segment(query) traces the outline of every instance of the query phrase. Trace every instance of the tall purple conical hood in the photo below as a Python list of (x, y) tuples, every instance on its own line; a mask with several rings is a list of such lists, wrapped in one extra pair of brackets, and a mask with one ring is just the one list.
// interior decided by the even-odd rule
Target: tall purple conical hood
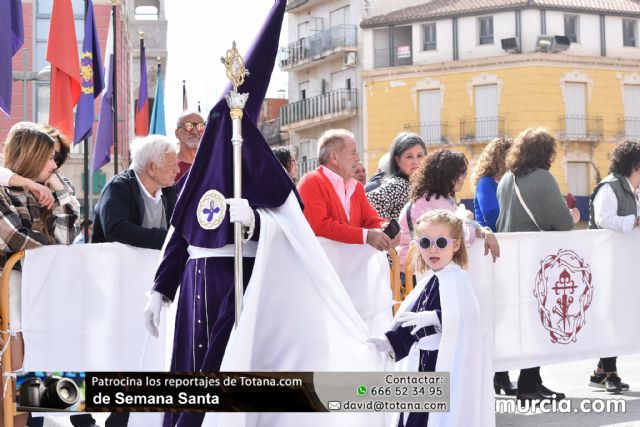
[[(245, 65), (250, 72), (242, 86), (237, 90), (241, 93), (249, 93), (242, 122), (242, 197), (247, 199), (253, 208), (270, 208), (280, 206), (295, 187), (285, 170), (278, 161), (258, 129), (256, 124), (261, 106), (269, 84), (277, 53), (280, 32), (284, 16), (286, 0), (277, 0), (271, 10), (263, 27), (245, 58)], [(206, 230), (199, 225), (197, 218), (198, 206), (201, 198), (209, 190), (217, 190), (227, 198), (233, 197), (233, 170), (232, 123), (226, 101), (222, 98), (210, 112), (206, 129), (189, 173), (184, 179), (181, 192), (177, 202), (171, 222), (177, 232), (185, 238), (190, 245), (209, 248), (221, 247), (233, 241), (233, 225), (229, 223), (228, 213), (219, 227), (213, 230)]]

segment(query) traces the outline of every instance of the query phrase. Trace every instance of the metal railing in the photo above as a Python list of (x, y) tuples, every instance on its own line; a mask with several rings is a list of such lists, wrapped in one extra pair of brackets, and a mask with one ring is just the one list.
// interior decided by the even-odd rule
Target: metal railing
[(381, 48), (377, 49), (374, 49), (374, 68), (382, 68), (391, 67), (413, 65), (413, 59), (412, 55), (405, 58), (397, 58), (393, 56), (393, 52), (388, 48)]
[(620, 135), (625, 139), (640, 141), (640, 117), (625, 117), (620, 119), (619, 120), (620, 130)]
[(284, 69), (296, 66), (301, 62), (322, 57), (332, 53), (335, 49), (343, 47), (357, 47), (357, 26), (353, 25), (339, 25), (323, 31), (320, 31), (308, 37), (305, 37), (295, 41), (283, 48), (279, 66)]
[(460, 119), (460, 138), (461, 142), (488, 141), (492, 139), (505, 136), (505, 119), (502, 117), (490, 117), (486, 118), (466, 119)]
[(391, 63), (390, 53), (388, 48), (384, 48), (380, 49), (374, 49), (374, 68), (383, 68), (390, 67)]
[(354, 112), (358, 109), (357, 98), (357, 89), (340, 89), (325, 94), (306, 99), (282, 106), (280, 110), (280, 125), (284, 126), (305, 120), (319, 118), (328, 115), (346, 112)]
[(587, 116), (567, 115), (565, 116), (559, 116), (560, 124), (559, 128), (562, 129), (559, 135), (559, 139), (564, 140), (600, 140), (603, 136), (603, 121), (601, 116)]
[(298, 160), (298, 167), (299, 179), (307, 173), (317, 168), (319, 163), (317, 158), (311, 158), (313, 159), (308, 159)]
[(404, 123), (404, 130), (418, 134), (426, 144), (444, 144), (448, 142), (446, 137), (448, 133), (447, 130), (448, 126), (446, 122), (438, 121), (432, 122), (424, 122)]

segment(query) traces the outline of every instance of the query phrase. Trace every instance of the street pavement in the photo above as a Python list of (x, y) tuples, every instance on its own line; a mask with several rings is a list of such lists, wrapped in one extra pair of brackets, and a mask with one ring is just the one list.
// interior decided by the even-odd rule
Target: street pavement
[[(496, 413), (496, 426), (503, 427), (547, 426), (552, 427), (576, 426), (583, 427), (608, 426), (624, 427), (635, 426), (640, 427), (640, 354), (636, 355), (618, 357), (618, 372), (623, 381), (629, 384), (630, 390), (619, 395), (612, 395), (600, 389), (596, 389), (588, 386), (590, 376), (598, 360), (590, 360), (545, 366), (541, 370), (541, 375), (546, 386), (555, 391), (564, 392), (571, 401), (571, 413), (543, 413), (539, 410), (535, 412), (523, 413)], [(624, 399), (625, 413), (593, 413), (573, 412), (584, 398), (592, 401), (585, 407), (604, 407), (612, 402), (598, 402), (594, 404), (595, 400)], [(510, 371), (511, 381), (517, 381), (518, 371)], [(500, 399), (516, 400), (512, 397), (507, 397), (503, 395)]]

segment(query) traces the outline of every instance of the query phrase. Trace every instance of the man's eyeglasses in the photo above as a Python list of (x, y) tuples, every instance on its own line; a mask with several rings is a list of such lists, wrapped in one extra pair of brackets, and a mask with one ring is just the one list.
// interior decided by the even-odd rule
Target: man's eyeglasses
[(454, 241), (459, 239), (449, 239), (445, 237), (439, 237), (433, 240), (426, 237), (421, 237), (418, 241), (420, 247), (424, 249), (429, 249), (433, 245), (440, 249), (445, 249), (448, 245)]
[(206, 127), (206, 123), (204, 122), (186, 122), (182, 124), (183, 129), (188, 132), (192, 131), (194, 127), (198, 130), (196, 131), (202, 132), (204, 131)]

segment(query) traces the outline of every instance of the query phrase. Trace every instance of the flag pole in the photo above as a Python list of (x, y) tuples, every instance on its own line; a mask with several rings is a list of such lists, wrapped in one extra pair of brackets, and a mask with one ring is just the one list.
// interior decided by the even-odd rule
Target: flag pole
[(117, 49), (116, 14), (116, 8), (117, 0), (112, 0), (112, 23), (113, 31), (112, 29), (113, 37), (113, 60), (111, 65), (113, 70), (113, 75), (112, 84), (113, 89), (112, 94), (113, 104), (112, 108), (113, 116), (113, 136), (114, 158), (114, 175), (118, 175), (118, 123), (117, 114), (118, 110), (117, 93), (117, 70), (116, 66), (117, 62)]
[[(226, 69), (226, 74), (233, 86), (233, 90), (228, 93), (225, 98), (230, 109), (230, 115), (232, 119), (233, 168), (233, 175), (234, 181), (233, 198), (242, 198), (242, 183), (241, 179), (242, 165), (242, 142), (241, 122), (243, 115), (243, 110), (249, 95), (248, 93), (242, 94), (237, 92), (237, 88), (243, 84), (245, 76), (249, 74), (248, 70), (244, 67), (243, 59), (236, 48), (236, 44), (233, 40), (232, 47), (221, 60)], [(243, 291), (243, 226), (241, 222), (234, 222), (234, 243), (235, 247), (234, 258), (235, 288), (235, 326), (237, 328), (242, 309)]]
[(188, 109), (188, 102), (186, 94), (186, 80), (182, 80), (183, 88), (183, 95), (182, 99), (183, 103), (183, 111), (187, 111)]
[[(89, 194), (91, 190), (89, 187), (89, 165), (88, 161), (89, 149), (89, 140), (86, 136), (83, 141), (83, 152), (84, 172), (83, 176), (84, 192), (84, 232), (85, 240), (89, 239), (88, 238), (89, 222), (89, 213), (90, 209)], [(87, 18), (88, 4), (88, 0), (84, 0), (85, 6), (85, 22)], [(91, 120), (92, 125), (94, 120)]]

